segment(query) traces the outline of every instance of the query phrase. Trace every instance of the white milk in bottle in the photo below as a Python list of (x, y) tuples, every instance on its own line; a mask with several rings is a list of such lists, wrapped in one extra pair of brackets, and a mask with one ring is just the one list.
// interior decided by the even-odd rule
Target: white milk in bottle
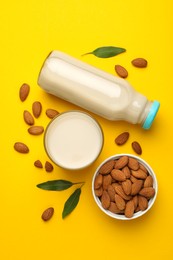
[(38, 83), (45, 91), (88, 110), (109, 120), (124, 120), (134, 124), (140, 124), (145, 129), (149, 129), (156, 115), (160, 105), (158, 101), (150, 101), (143, 95), (134, 90), (126, 80), (114, 76), (108, 73), (94, 67), (79, 60), (59, 51), (53, 51), (46, 59), (41, 69), (38, 79)]

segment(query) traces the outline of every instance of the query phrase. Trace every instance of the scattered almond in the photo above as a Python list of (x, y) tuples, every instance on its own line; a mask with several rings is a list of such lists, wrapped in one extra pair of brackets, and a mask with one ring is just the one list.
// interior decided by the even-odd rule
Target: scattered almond
[(29, 149), (27, 145), (21, 142), (17, 142), (14, 144), (14, 148), (17, 152), (22, 153), (28, 153), (29, 151)]
[(137, 141), (133, 141), (135, 142), (132, 142), (132, 147), (135, 152), (140, 155), (142, 154), (142, 149), (140, 145)]
[(54, 168), (53, 167), (53, 166), (50, 162), (46, 161), (45, 166), (45, 170), (48, 172), (52, 172)]
[[(124, 132), (120, 134), (115, 138), (115, 143), (118, 145), (122, 145), (127, 142), (128, 138), (129, 140), (129, 134), (130, 136), (129, 132)], [(132, 149), (133, 147), (134, 152), (140, 155), (142, 154), (142, 148), (140, 144), (138, 143), (140, 142), (134, 141), (131, 143)]]
[(41, 216), (44, 221), (47, 221), (51, 219), (54, 213), (54, 208), (52, 207), (50, 207), (46, 209), (42, 214), (42, 216)]
[(44, 128), (41, 126), (31, 126), (28, 130), (28, 132), (32, 135), (39, 135), (43, 133), (44, 132)]
[(30, 86), (26, 83), (22, 84), (21, 88), (20, 86), (19, 95), (20, 99), (22, 102), (25, 101), (29, 94), (30, 90)]
[(142, 58), (135, 58), (137, 59), (133, 59), (131, 62), (133, 65), (134, 66), (139, 68), (143, 68), (147, 67), (148, 62), (147, 61), (146, 59)]
[(118, 145), (122, 145), (126, 143), (129, 137), (129, 132), (124, 132), (122, 133), (115, 138), (115, 143)]
[(115, 70), (118, 75), (123, 78), (127, 78), (128, 74), (128, 72), (123, 66), (119, 65), (115, 65)]
[(23, 115), (24, 121), (29, 125), (33, 125), (34, 123), (34, 119), (30, 112), (26, 110), (24, 110)]
[(34, 163), (35, 167), (39, 168), (43, 168), (43, 166), (40, 160), (36, 160)]
[(39, 101), (35, 101), (32, 105), (32, 109), (34, 117), (37, 118), (39, 117), (42, 111), (42, 105)]
[(54, 109), (47, 109), (46, 111), (46, 115), (51, 119), (52, 119), (60, 113), (56, 110)]

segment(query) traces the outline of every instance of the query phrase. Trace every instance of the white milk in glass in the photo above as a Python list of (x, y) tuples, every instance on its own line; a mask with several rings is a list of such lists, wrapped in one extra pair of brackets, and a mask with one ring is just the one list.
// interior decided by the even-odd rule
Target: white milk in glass
[(56, 117), (48, 126), (45, 133), (45, 139), (44, 139), (46, 151), (51, 160), (58, 165), (64, 168), (69, 169), (80, 169), (88, 166), (96, 160), (102, 149), (103, 143), (103, 135), (102, 130), (100, 126), (95, 119), (86, 113), (79, 111), (71, 111), (60, 114)]

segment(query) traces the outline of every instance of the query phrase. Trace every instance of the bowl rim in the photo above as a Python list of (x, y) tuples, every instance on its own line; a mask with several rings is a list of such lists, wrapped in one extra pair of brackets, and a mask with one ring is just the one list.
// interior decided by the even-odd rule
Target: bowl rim
[[(149, 164), (143, 159), (140, 157), (139, 156), (127, 153), (119, 153), (121, 154), (116, 154), (106, 158), (96, 169), (92, 179), (92, 193), (95, 201), (98, 207), (106, 214), (111, 217), (115, 219), (122, 220), (132, 220), (142, 216), (148, 212), (150, 210), (154, 203), (156, 199), (158, 192), (158, 182), (155, 174), (153, 170)], [(98, 174), (98, 172), (101, 166), (107, 162), (113, 159), (118, 159), (123, 156), (126, 156), (137, 159), (140, 163), (146, 167), (149, 173), (153, 178), (153, 186), (155, 189), (155, 193), (154, 197), (149, 200), (148, 207), (146, 210), (137, 212), (130, 218), (125, 217), (125, 215), (117, 214), (112, 212), (108, 210), (103, 208), (101, 204), (100, 199), (95, 195), (94, 188), (94, 184), (95, 178)]]

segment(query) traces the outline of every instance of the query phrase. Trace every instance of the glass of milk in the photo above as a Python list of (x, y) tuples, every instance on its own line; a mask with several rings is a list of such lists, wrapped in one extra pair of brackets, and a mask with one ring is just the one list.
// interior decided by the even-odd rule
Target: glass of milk
[(54, 163), (63, 168), (71, 170), (76, 170), (84, 168), (92, 164), (97, 158), (101, 152), (103, 146), (104, 138), (102, 129), (98, 122), (91, 116), (87, 113), (80, 111), (76, 110), (72, 110), (67, 112), (61, 113), (52, 120), (48, 125), (45, 132), (44, 139), (44, 143), (45, 149), (49, 157)]

